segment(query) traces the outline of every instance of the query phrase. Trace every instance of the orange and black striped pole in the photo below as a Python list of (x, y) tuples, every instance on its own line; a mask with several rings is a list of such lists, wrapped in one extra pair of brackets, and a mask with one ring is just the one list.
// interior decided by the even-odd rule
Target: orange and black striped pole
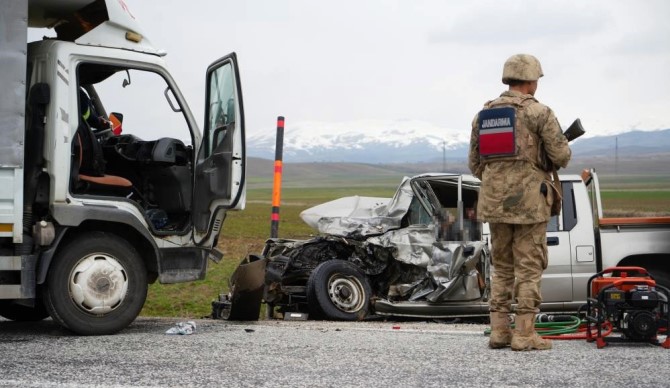
[(279, 217), (281, 190), (281, 183), (283, 163), (282, 159), (283, 157), (283, 147), (284, 125), (284, 117), (280, 115), (277, 119), (277, 131), (275, 152), (274, 173), (274, 180), (272, 198), (271, 232), (271, 238), (278, 238)]

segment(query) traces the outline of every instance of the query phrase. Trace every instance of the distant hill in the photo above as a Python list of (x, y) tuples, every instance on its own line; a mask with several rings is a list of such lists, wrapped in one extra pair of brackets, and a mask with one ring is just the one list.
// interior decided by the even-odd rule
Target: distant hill
[[(433, 163), (440, 169), (442, 164), (450, 164), (467, 159), (469, 136), (462, 133), (454, 134), (435, 135), (436, 129), (421, 123), (408, 122), (403, 126), (395, 123), (388, 129), (380, 125), (373, 130), (352, 129), (347, 131), (314, 132), (307, 128), (295, 128), (285, 133), (284, 150), (284, 161), (288, 163), (334, 162), (371, 164), (377, 166), (381, 164), (398, 164)], [(575, 157), (610, 157), (614, 159), (628, 157), (633, 158), (670, 152), (670, 129), (653, 131), (643, 131), (637, 130), (615, 135), (576, 139), (571, 145)], [(275, 139), (273, 133), (260, 136), (250, 136), (247, 141), (248, 156), (272, 159), (274, 155)]]
[(627, 156), (634, 157), (647, 156), (651, 154), (665, 153), (670, 152), (670, 129), (654, 131), (641, 131), (637, 130), (610, 136), (600, 136), (583, 139), (577, 139), (571, 147), (575, 155), (584, 156), (607, 156), (614, 157), (618, 154), (619, 158)]
[[(403, 177), (428, 172), (443, 172), (468, 173), (467, 158), (469, 140), (455, 135), (449, 142), (439, 143), (436, 138), (426, 138), (427, 129), (418, 127), (422, 130), (409, 131), (404, 139), (397, 128), (392, 131), (387, 142), (379, 134), (369, 133), (355, 141), (350, 137), (320, 139), (313, 136), (296, 142), (295, 136), (302, 136), (300, 132), (293, 131), (285, 137), (283, 182), (288, 186), (301, 187), (316, 185), (343, 186), (387, 184)], [(574, 156), (565, 172), (579, 173), (586, 168), (594, 168), (603, 176), (634, 176), (638, 175), (647, 176), (670, 177), (670, 129), (655, 131), (633, 131), (616, 135), (581, 138), (570, 144)], [(249, 187), (271, 187), (274, 171), (274, 137), (270, 148), (267, 144), (268, 136), (263, 150), (259, 151), (259, 139), (248, 141), (248, 167)]]
[[(446, 162), (446, 170), (441, 162), (372, 164), (368, 163), (344, 163), (330, 162), (308, 163), (284, 163), (283, 173), (283, 180), (287, 186), (336, 185), (369, 185), (398, 181), (404, 176), (410, 176), (427, 172), (440, 172), (469, 173), (466, 158), (455, 160), (451, 159)], [(603, 176), (653, 176), (664, 177), (666, 181), (670, 176), (670, 149), (662, 153), (647, 153), (640, 155), (621, 154), (618, 159), (611, 155), (583, 154), (576, 152), (567, 169), (561, 173), (579, 173), (586, 168), (594, 168)], [(249, 157), (248, 162), (247, 176), (249, 177), (250, 187), (271, 187), (274, 174), (274, 161), (267, 159)]]

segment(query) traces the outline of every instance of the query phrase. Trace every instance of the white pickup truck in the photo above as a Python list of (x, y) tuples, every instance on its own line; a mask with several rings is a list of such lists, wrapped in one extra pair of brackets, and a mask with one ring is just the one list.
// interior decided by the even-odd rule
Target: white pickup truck
[[(304, 210), (300, 217), (321, 232), (320, 236), (310, 240), (269, 240), (260, 261), (266, 261), (265, 270), (264, 298), (269, 316), (291, 313), (306, 313), (315, 318), (355, 320), (374, 314), (380, 315), (437, 318), (487, 315), (490, 280), (490, 261), (487, 226), (467, 220), (468, 211), (475, 207), (480, 181), (471, 176), (454, 174), (425, 174), (404, 180), (393, 198), (347, 197)], [(646, 268), (661, 285), (670, 286), (670, 217), (636, 218), (603, 218), (597, 174), (586, 169), (582, 175), (565, 175), (561, 177), (564, 200), (561, 214), (552, 218), (548, 225), (547, 236), (550, 262), (542, 278), (543, 312), (573, 312), (586, 303), (588, 279), (602, 269), (614, 266), (638, 266)], [(446, 224), (456, 239), (441, 238), (449, 234), (438, 224)], [(235, 286), (238, 291), (245, 289), (244, 285)], [(455, 221), (449, 225), (449, 213)]]

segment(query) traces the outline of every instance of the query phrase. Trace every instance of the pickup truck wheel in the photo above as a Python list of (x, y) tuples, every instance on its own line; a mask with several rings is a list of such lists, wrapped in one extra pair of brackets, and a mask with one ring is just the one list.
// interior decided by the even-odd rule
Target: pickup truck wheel
[(15, 304), (8, 301), (0, 301), (0, 316), (10, 320), (22, 322), (35, 322), (43, 320), (49, 316), (49, 315), (40, 299), (36, 299), (34, 307)]
[(661, 270), (657, 270), (653, 268), (652, 268), (647, 271), (652, 275), (652, 276), (658, 284), (665, 287), (670, 289), (670, 274)]
[(145, 266), (136, 250), (125, 240), (113, 234), (98, 232), (79, 236), (62, 247), (49, 268), (44, 295), (44, 302), (49, 313), (56, 322), (78, 334), (85, 335), (101, 335), (112, 334), (126, 327), (136, 318), (144, 304), (147, 293), (147, 276)]
[(341, 260), (329, 260), (317, 266), (308, 279), (307, 290), (307, 300), (310, 313), (313, 317), (326, 319), (350, 321), (363, 319), (368, 313), (370, 305), (371, 288), (367, 278), (360, 270), (351, 263)]

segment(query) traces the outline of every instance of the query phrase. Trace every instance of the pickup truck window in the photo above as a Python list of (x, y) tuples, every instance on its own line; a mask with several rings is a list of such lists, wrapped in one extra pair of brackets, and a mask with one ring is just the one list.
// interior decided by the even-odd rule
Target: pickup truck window
[(551, 217), (547, 225), (547, 232), (570, 231), (577, 225), (577, 216), (574, 198), (573, 183), (571, 182), (562, 182), (563, 201), (562, 208), (562, 224), (559, 224), (559, 220), (558, 216)]
[(574, 196), (573, 182), (565, 182), (562, 184), (563, 192), (563, 207), (562, 211), (563, 223), (563, 230), (568, 231), (572, 230), (576, 226), (577, 222), (577, 211)]

